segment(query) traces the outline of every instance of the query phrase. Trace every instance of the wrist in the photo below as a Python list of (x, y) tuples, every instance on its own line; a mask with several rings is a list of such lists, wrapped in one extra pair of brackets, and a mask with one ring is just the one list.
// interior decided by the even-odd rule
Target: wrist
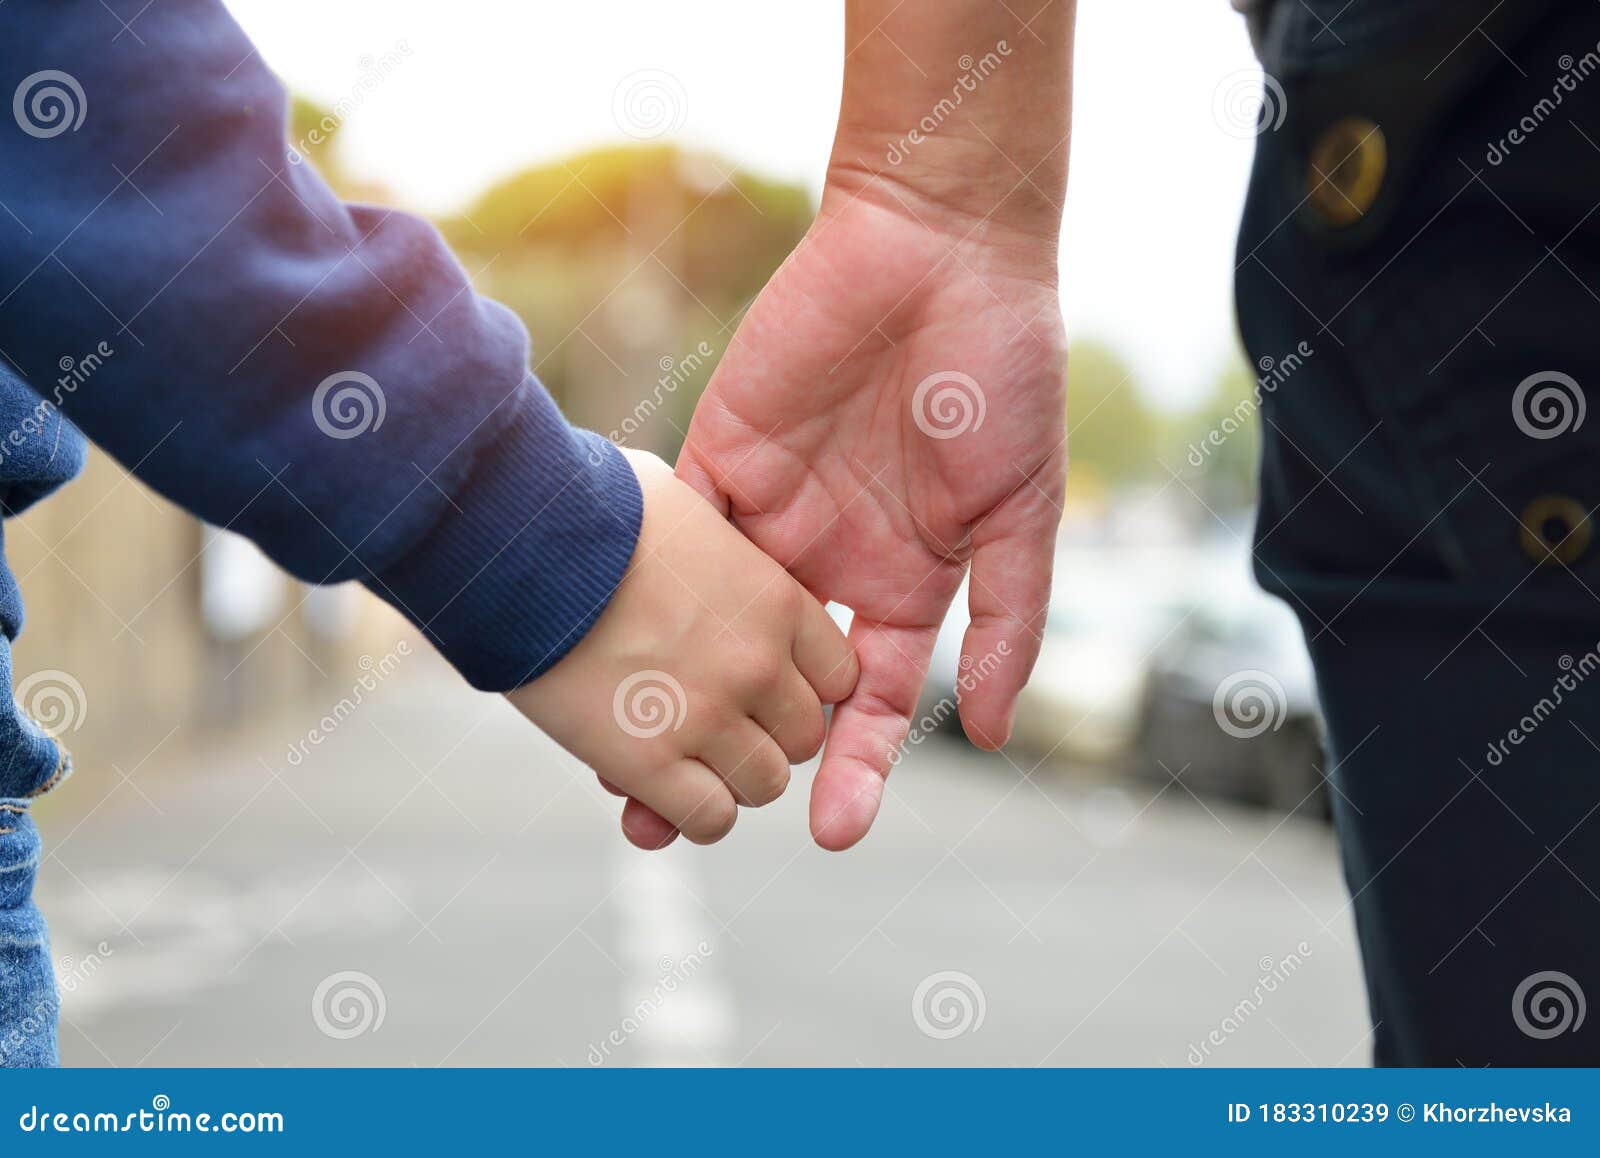
[(963, 259), (1034, 281), (1054, 283), (1058, 272), (1060, 209), (1041, 196), (992, 186), (972, 175), (987, 163), (970, 153), (963, 157), (955, 150), (941, 144), (938, 158), (919, 159), (917, 165), (878, 166), (863, 158), (860, 151), (836, 149), (829, 166), (819, 208), (817, 228), (824, 230), (836, 214), (865, 207), (926, 231), (947, 248), (983, 256)]
[(852, 130), (848, 137), (841, 132), (830, 158), (819, 213), (824, 217), (843, 203), (863, 199), (914, 219), (953, 241), (970, 236), (996, 238), (1036, 248), (1045, 247), (1053, 263), (1063, 209), (1065, 168), (1058, 182), (1053, 175), (1035, 172), (1030, 180), (1004, 163), (991, 144), (952, 136), (939, 140), (924, 138), (913, 155), (902, 151), (891, 160), (895, 146), (882, 132)]
[(628, 570), (636, 547), (642, 515), (642, 495), (635, 469), (621, 451), (599, 436), (569, 427), (544, 391), (530, 382), (502, 403), (509, 416), (494, 441), (480, 449), (472, 469), (455, 493), (440, 500), (446, 506), (433, 528), (400, 558), (367, 576), (364, 584), (408, 617), (475, 688), (500, 692), (523, 685), (559, 662), (594, 627)]

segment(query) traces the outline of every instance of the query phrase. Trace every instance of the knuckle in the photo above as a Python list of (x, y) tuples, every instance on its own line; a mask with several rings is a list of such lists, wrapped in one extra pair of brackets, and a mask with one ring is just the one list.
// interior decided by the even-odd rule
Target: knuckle
[(752, 807), (760, 807), (773, 802), (783, 795), (789, 784), (791, 775), (788, 763), (775, 755), (763, 759), (751, 778), (745, 793)]
[[(639, 739), (629, 737), (628, 743), (633, 747), (625, 752), (625, 759), (615, 760), (615, 772), (625, 780), (637, 779), (640, 773), (664, 770), (683, 757), (684, 744), (680, 736), (669, 732), (662, 736)], [(606, 774), (605, 778), (618, 784), (617, 776)]]
[(793, 622), (798, 619), (802, 611), (805, 592), (796, 582), (790, 580), (782, 582), (774, 583), (763, 597), (768, 614), (781, 622)]
[(743, 665), (740, 675), (740, 682), (745, 692), (766, 702), (779, 694), (783, 686), (788, 664), (787, 654), (780, 655), (774, 650), (765, 650), (749, 657)]
[(713, 794), (699, 804), (680, 826), (686, 837), (696, 844), (710, 844), (720, 840), (730, 832), (737, 819), (737, 804), (728, 792), (724, 791)]
[(799, 762), (808, 760), (820, 750), (826, 738), (826, 722), (820, 709), (795, 713), (785, 720), (775, 736), (787, 757), (792, 761)]

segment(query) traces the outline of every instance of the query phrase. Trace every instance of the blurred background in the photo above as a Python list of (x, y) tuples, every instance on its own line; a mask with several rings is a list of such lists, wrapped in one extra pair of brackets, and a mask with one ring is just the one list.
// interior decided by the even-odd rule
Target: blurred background
[[(1293, 368), (1246, 364), (1232, 324), (1232, 247), (1254, 139), (1246, 103), (1259, 84), (1243, 26), (1223, 2), (1165, 6), (1156, 38), (1139, 6), (1083, 0), (1062, 280), (1071, 345), (1071, 472), (1046, 646), (1008, 749), (987, 756), (966, 745), (954, 720), (962, 613), (946, 625), (919, 720), (870, 838), (848, 855), (822, 854), (806, 837), (806, 778), (717, 847), (640, 854), (619, 838), (616, 800), (498, 699), (473, 694), (392, 614), (356, 590), (304, 588), (236, 537), (201, 527), (96, 452), (85, 477), (14, 523), (7, 542), (29, 606), (17, 677), (48, 688), (78, 772), (38, 807), (46, 845), (39, 900), (51, 918), (63, 994), (62, 1055), (67, 1064), (942, 1064), (1349, 1065), (1368, 1061), (1368, 1028), (1349, 911), (1332, 838), (1312, 678), (1294, 616), (1254, 588), (1249, 572), (1257, 380)], [(742, 311), (805, 231), (816, 203), (837, 105), (843, 5), (784, 2), (565, 6), (234, 0), (228, 5), (296, 95), (290, 138), (346, 197), (418, 211), (437, 223), (479, 285), (527, 321), (537, 372), (575, 421), (670, 458)]]

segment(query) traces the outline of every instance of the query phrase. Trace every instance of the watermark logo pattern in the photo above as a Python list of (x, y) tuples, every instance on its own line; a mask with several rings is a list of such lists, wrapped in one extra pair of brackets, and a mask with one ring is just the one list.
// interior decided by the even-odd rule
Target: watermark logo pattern
[(1213, 696), (1213, 711), (1215, 719), (1224, 732), (1238, 739), (1249, 739), (1280, 728), (1287, 713), (1287, 696), (1281, 682), (1270, 673), (1256, 669), (1246, 669), (1227, 676), (1219, 684)]
[(319, 983), (312, 996), (311, 1007), (313, 1022), (324, 1035), (337, 1040), (347, 1040), (381, 1029), (387, 1010), (386, 996), (380, 984), (368, 974), (358, 971), (342, 971), (331, 974)]
[(613, 697), (613, 715), (619, 727), (628, 734), (638, 739), (649, 739), (681, 728), (687, 715), (687, 695), (681, 683), (669, 673), (654, 669), (647, 669), (631, 674), (619, 683)]
[(957, 971), (940, 971), (925, 977), (916, 987), (911, 1002), (913, 1021), (922, 1033), (937, 1040), (947, 1040), (975, 1032), (982, 1026), (986, 1013), (986, 997), (980, 984), (970, 975)]
[(87, 718), (88, 708), (87, 696), (81, 683), (71, 674), (60, 670), (50, 669), (33, 673), (17, 684), (14, 690), (14, 698), (20, 709), (51, 737), (78, 730)]
[(53, 138), (69, 131), (75, 132), (82, 126), (87, 112), (86, 95), (79, 81), (69, 73), (59, 70), (49, 69), (36, 72), (24, 78), (13, 93), (13, 112), (17, 125), (30, 136), (41, 139)]
[(328, 376), (315, 389), (312, 400), (313, 419), (319, 430), (330, 438), (346, 440), (380, 429), (386, 416), (386, 399), (382, 389), (375, 379), (362, 372), (345, 370)]
[(1287, 116), (1287, 100), (1283, 87), (1274, 76), (1251, 69), (1241, 69), (1223, 77), (1213, 91), (1212, 110), (1215, 123), (1228, 135), (1240, 139), (1249, 139), (1280, 128)]
[(651, 140), (675, 133), (682, 127), (687, 117), (688, 102), (686, 91), (677, 77), (666, 71), (650, 69), (637, 71), (621, 78), (613, 93), (613, 117), (619, 129), (634, 140)]
[(1534, 973), (1523, 980), (1517, 987), (1512, 998), (1512, 1016), (1519, 1030), (1530, 1038), (1549, 1039), (1580, 1029), (1586, 1017), (1586, 999), (1580, 984), (1568, 973), (1552, 970)]
[(1516, 388), (1512, 397), (1512, 417), (1519, 430), (1530, 438), (1548, 440), (1581, 428), (1586, 415), (1586, 399), (1583, 389), (1573, 377), (1562, 372), (1547, 369), (1528, 376)]
[(934, 439), (947, 440), (981, 428), (986, 416), (986, 397), (979, 383), (971, 376), (956, 370), (941, 370), (927, 376), (915, 388), (912, 399), (913, 421), (921, 432)]

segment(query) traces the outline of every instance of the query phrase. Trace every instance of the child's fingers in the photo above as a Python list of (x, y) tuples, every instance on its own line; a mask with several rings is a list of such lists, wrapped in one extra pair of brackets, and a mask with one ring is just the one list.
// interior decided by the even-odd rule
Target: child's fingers
[(787, 787), (790, 777), (789, 761), (772, 737), (753, 720), (745, 719), (740, 723), (717, 730), (706, 742), (701, 758), (719, 774), (732, 790), (739, 803), (753, 807), (765, 805), (778, 798)]
[(681, 758), (664, 767), (639, 776), (640, 783), (631, 790), (633, 796), (696, 844), (711, 844), (728, 834), (737, 819), (738, 806), (727, 785), (709, 766), (697, 759)]
[(671, 844), (679, 834), (677, 828), (644, 804), (604, 777), (597, 774), (597, 779), (607, 792), (624, 798), (625, 802), (621, 817), (621, 824), (625, 837), (634, 845), (646, 851), (660, 850)]
[(821, 702), (816, 692), (797, 670), (791, 669), (785, 679), (779, 695), (765, 705), (757, 706), (755, 720), (774, 740), (790, 764), (797, 764), (808, 760), (819, 751), (826, 737), (826, 723)]
[(807, 593), (804, 598), (792, 650), (794, 662), (823, 703), (837, 703), (849, 696), (856, 686), (859, 670), (854, 650), (822, 604)]
[(679, 830), (637, 799), (630, 797), (626, 800), (621, 817), (622, 830), (627, 840), (639, 848), (648, 851), (654, 851), (667, 847), (676, 839)]

